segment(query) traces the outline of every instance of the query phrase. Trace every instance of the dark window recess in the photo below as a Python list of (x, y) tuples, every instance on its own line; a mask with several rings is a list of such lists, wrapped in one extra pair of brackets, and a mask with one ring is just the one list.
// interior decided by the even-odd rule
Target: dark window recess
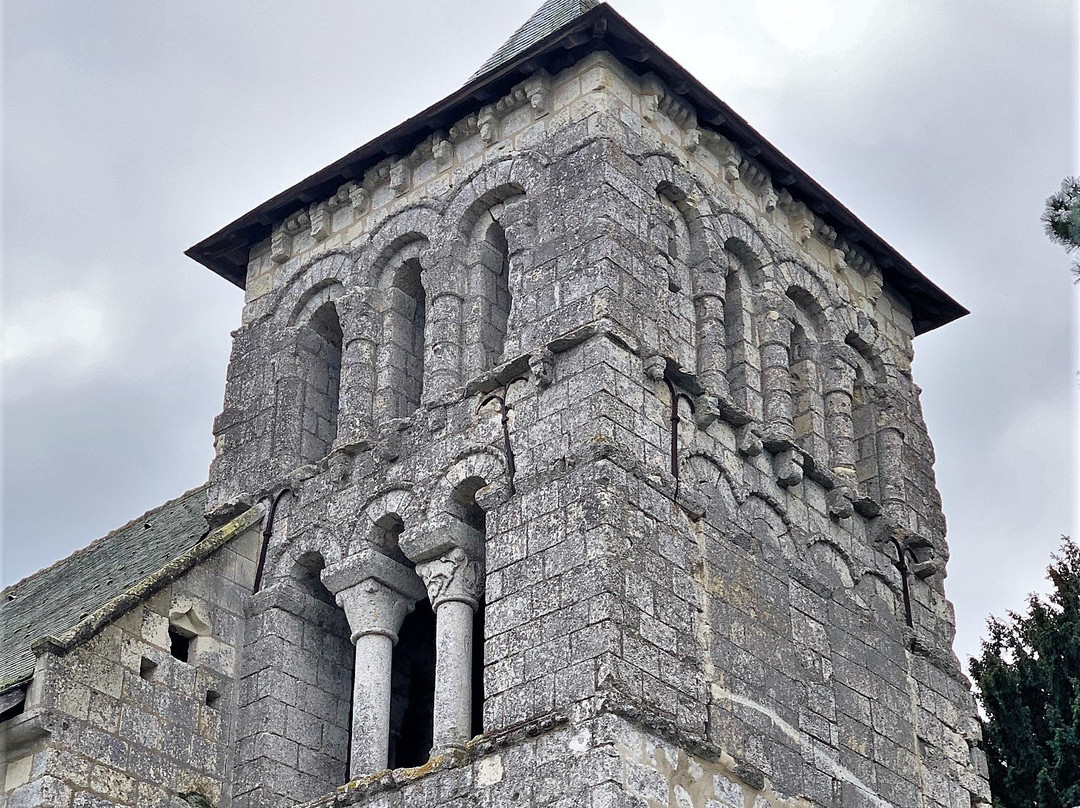
[(170, 627), (168, 632), (170, 643), (170, 652), (173, 657), (185, 663), (189, 662), (189, 655), (190, 651), (191, 637), (182, 633), (174, 627)]
[(211, 689), (206, 691), (205, 702), (206, 706), (216, 709), (221, 696), (220, 692)]
[(158, 667), (157, 663), (146, 657), (142, 657), (140, 665), (140, 677), (145, 680), (150, 681), (154, 679), (156, 671)]
[(484, 605), (482, 601), (474, 615), (473, 646), (472, 673), (472, 723), (471, 734), (475, 736), (483, 733), (484, 675)]
[(25, 706), (25, 700), (27, 685), (19, 685), (0, 694), (0, 722), (6, 721), (23, 713)]
[(392, 687), (388, 764), (390, 768), (413, 767), (426, 763), (431, 751), (434, 710), (435, 668), (435, 616), (428, 601), (423, 599), (404, 620), (393, 655), (391, 689)]

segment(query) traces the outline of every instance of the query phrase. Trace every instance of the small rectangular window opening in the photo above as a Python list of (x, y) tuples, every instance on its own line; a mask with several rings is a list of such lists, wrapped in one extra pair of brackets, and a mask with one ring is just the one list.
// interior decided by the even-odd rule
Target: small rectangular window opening
[(170, 626), (168, 633), (170, 642), (170, 652), (173, 657), (185, 663), (189, 662), (189, 658), (191, 637), (184, 634), (174, 627)]
[(205, 702), (206, 706), (217, 710), (217, 705), (221, 697), (220, 692), (212, 689), (206, 691)]
[(147, 681), (153, 681), (158, 666), (156, 662), (146, 657), (142, 657), (140, 665), (140, 677)]

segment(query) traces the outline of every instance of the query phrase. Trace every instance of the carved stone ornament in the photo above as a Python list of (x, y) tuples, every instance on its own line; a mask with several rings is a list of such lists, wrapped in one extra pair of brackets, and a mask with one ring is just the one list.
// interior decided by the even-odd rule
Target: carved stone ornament
[(554, 357), (551, 351), (547, 347), (543, 347), (532, 354), (529, 359), (529, 364), (530, 370), (538, 386), (542, 389), (548, 387), (554, 381)]
[(411, 569), (369, 548), (356, 555), (331, 565), (324, 570), (321, 576), (324, 585), (335, 594), (335, 599), (345, 612), (351, 631), (351, 639), (355, 642), (361, 635), (380, 634), (396, 642), (401, 623), (424, 593), (422, 582)]
[(474, 608), (478, 607), (483, 590), (483, 577), (480, 561), (472, 557), (460, 548), (455, 548), (442, 556), (416, 565), (416, 571), (427, 587), (428, 597), (434, 610), (444, 601), (459, 601), (467, 603)]
[(803, 479), (803, 456), (797, 449), (787, 449), (778, 453), (774, 458), (774, 470), (779, 484), (783, 487), (790, 487), (800, 484)]
[(662, 355), (654, 355), (647, 358), (644, 363), (643, 368), (645, 376), (652, 381), (657, 382), (663, 381), (667, 366), (667, 361)]
[(448, 140), (440, 138), (435, 141), (432, 150), (433, 156), (437, 166), (440, 168), (444, 168), (448, 166), (452, 163), (454, 155), (454, 148), (452, 143)]

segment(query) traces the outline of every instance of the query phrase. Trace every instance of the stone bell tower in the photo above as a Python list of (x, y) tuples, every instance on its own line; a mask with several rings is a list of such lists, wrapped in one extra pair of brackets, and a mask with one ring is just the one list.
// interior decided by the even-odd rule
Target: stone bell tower
[(194, 246), (188, 254), (246, 290), (243, 324), (236, 333), (208, 498), (212, 523), (265, 502), (264, 541), (255, 592), (246, 603), (230, 805), (501, 806), (894, 806), (967, 808), (989, 802), (972, 697), (951, 649), (954, 619), (943, 589), (947, 551), (929, 444), (910, 370), (913, 337), (964, 315), (964, 310), (610, 7), (583, 0), (550, 0), (456, 93)]

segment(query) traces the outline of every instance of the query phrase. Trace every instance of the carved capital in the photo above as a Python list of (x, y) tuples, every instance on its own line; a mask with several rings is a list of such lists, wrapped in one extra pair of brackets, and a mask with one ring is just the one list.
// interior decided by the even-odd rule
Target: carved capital
[(442, 602), (457, 601), (468, 603), (475, 611), (483, 594), (483, 569), (481, 559), (460, 548), (455, 548), (442, 556), (417, 564), (416, 571), (423, 580), (427, 588), (428, 598), (435, 610)]
[(335, 596), (337, 602), (345, 612), (350, 626), (352, 642), (367, 634), (377, 634), (389, 637), (395, 643), (402, 622), (418, 600), (424, 596), (424, 587), (419, 577), (405, 565), (395, 561), (371, 548), (328, 567), (321, 574), (322, 582)]

